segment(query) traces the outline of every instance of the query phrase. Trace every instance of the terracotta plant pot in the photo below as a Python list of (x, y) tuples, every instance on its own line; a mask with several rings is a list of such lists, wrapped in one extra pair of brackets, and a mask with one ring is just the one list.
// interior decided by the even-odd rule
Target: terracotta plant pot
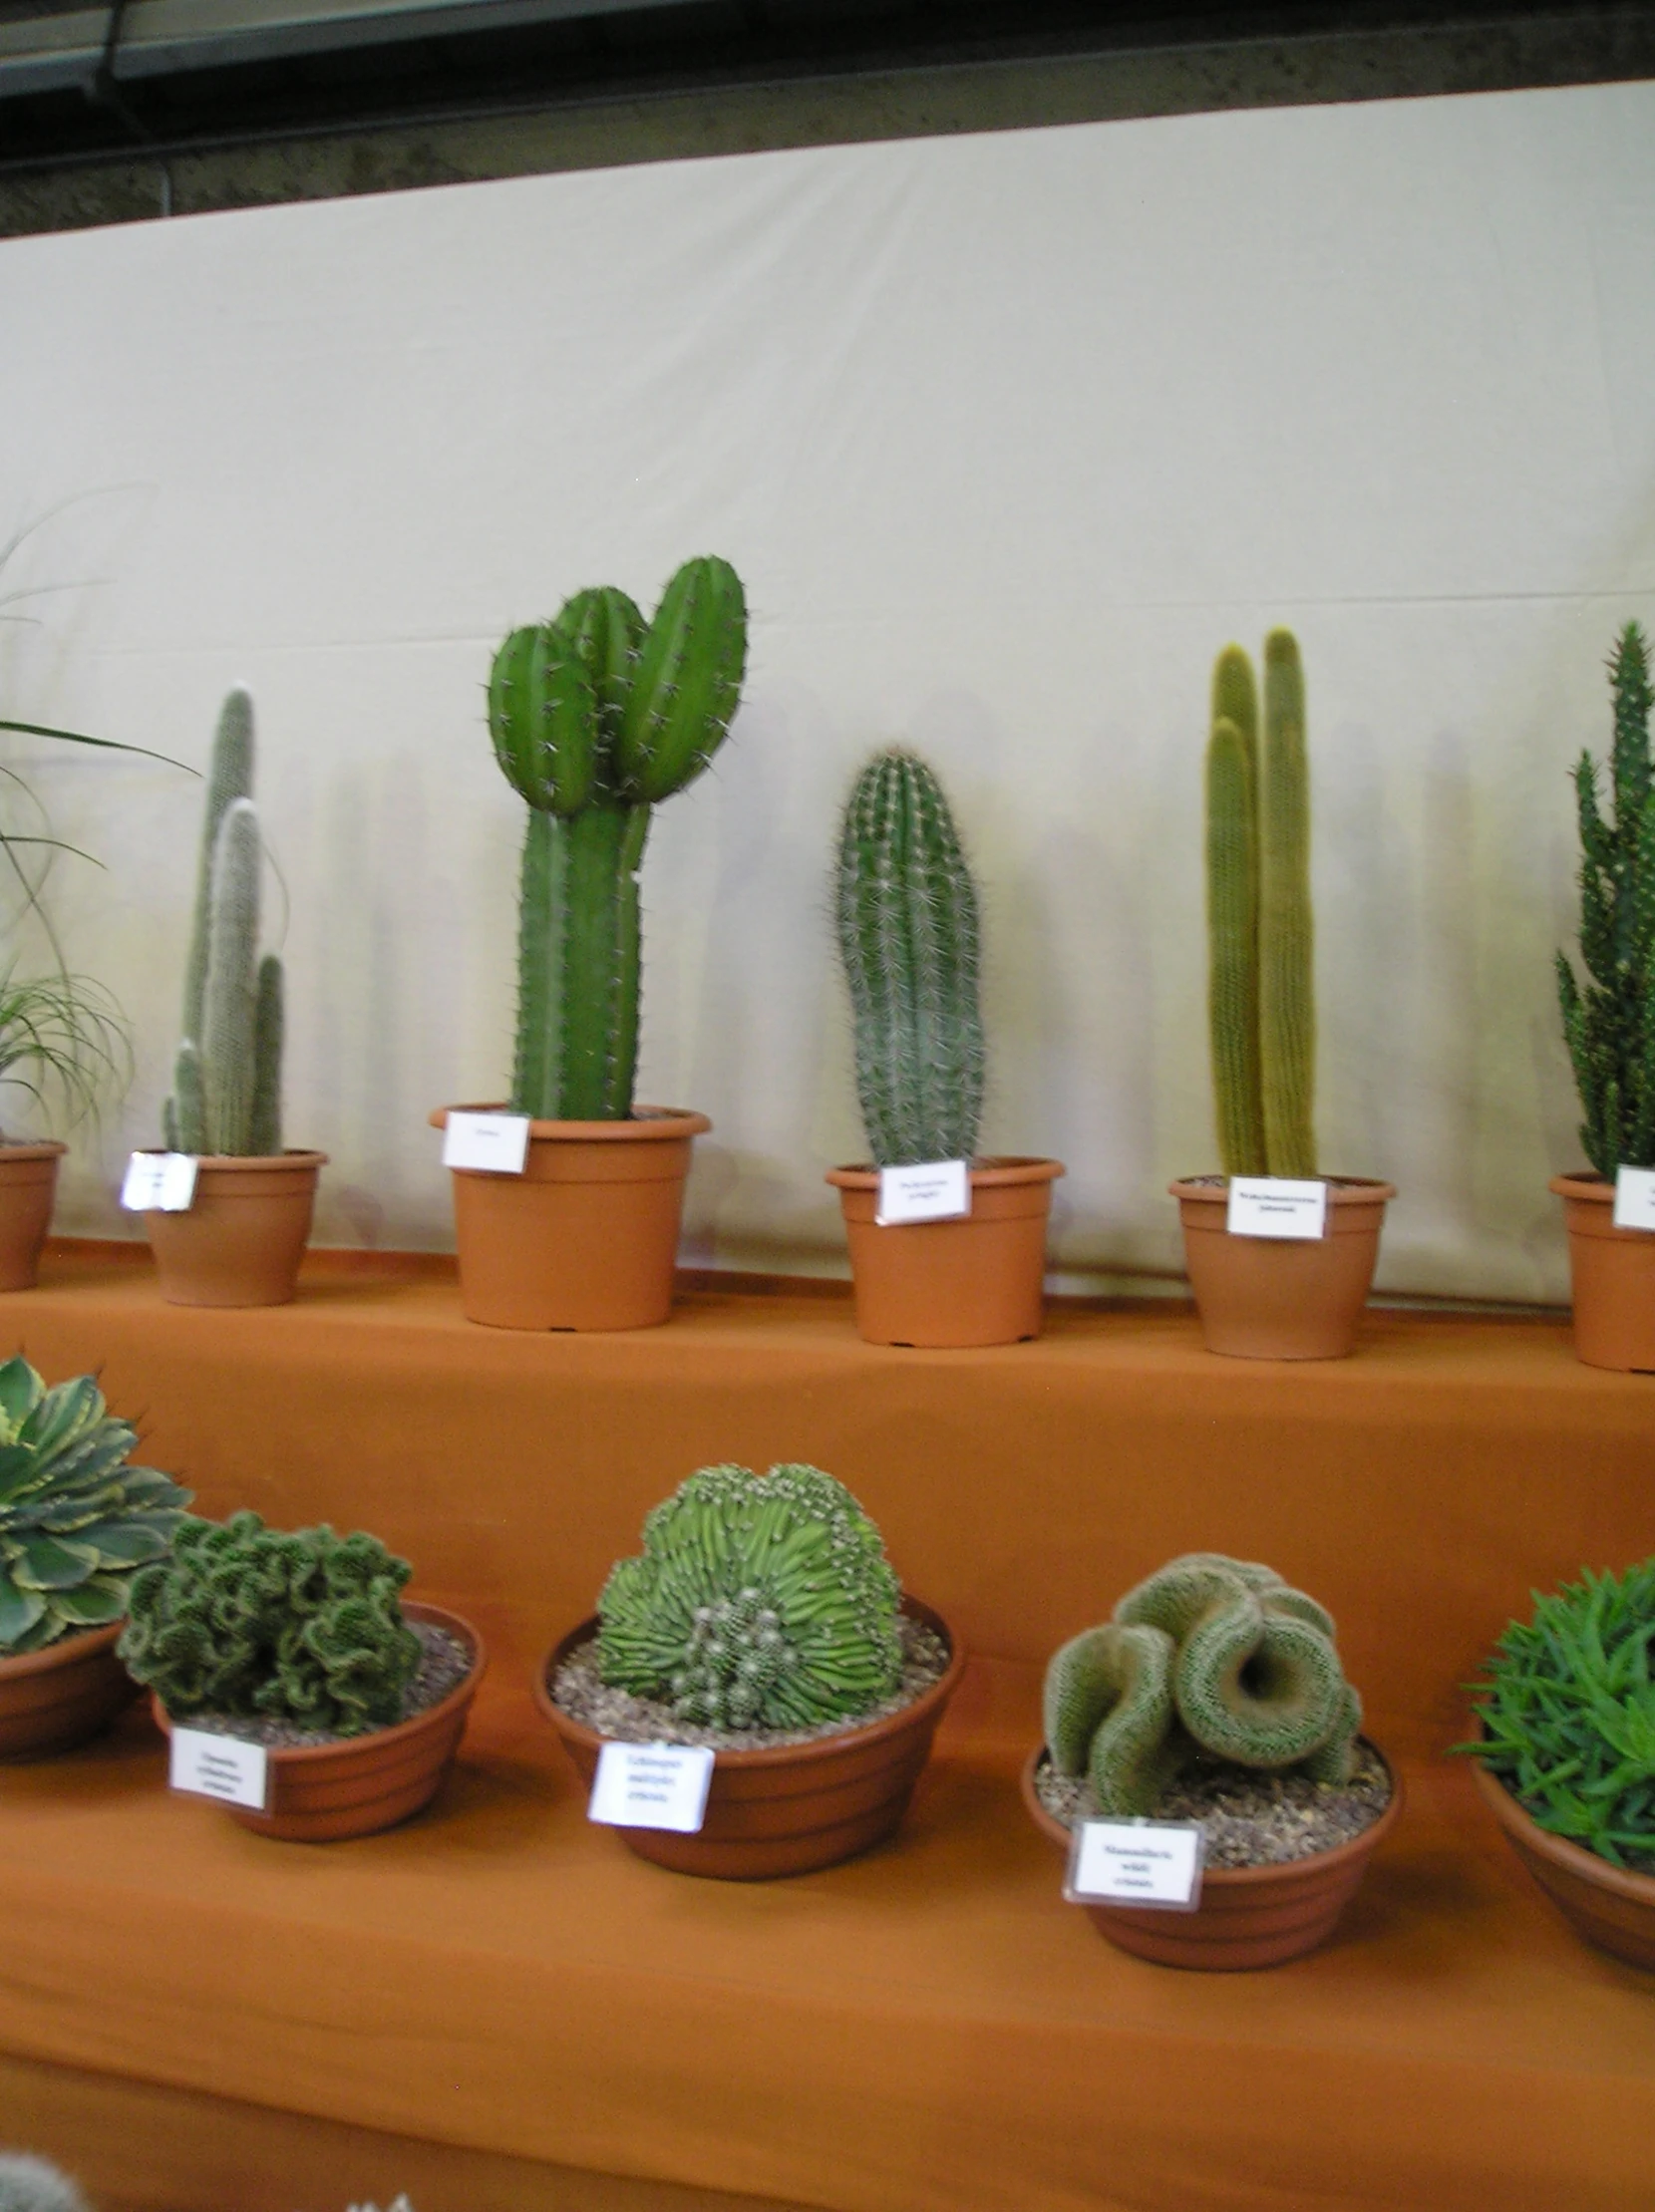
[[(327, 1842), (377, 1833), (414, 1815), (434, 1798), (461, 1741), (472, 1703), (487, 1666), (487, 1652), (478, 1630), (462, 1616), (435, 1605), (406, 1599), (401, 1609), (408, 1620), (442, 1627), (471, 1646), (472, 1671), (442, 1702), (394, 1726), (331, 1743), (269, 1749), (270, 1805), (266, 1812), (227, 1804), (222, 1809), (243, 1826), (279, 1840)], [(157, 1697), (151, 1699), (157, 1723), (169, 1738), (172, 1725)]]
[(1374, 1273), (1385, 1207), (1397, 1191), (1389, 1182), (1359, 1178), (1329, 1178), (1329, 1228), (1317, 1241), (1231, 1236), (1226, 1229), (1228, 1179), (1214, 1176), (1175, 1181), (1167, 1187), (1179, 1203), (1187, 1270), (1206, 1349), (1215, 1354), (1257, 1360), (1315, 1360), (1349, 1356)]
[[(911, 1705), (868, 1726), (793, 1746), (717, 1751), (702, 1830), (692, 1835), (628, 1827), (614, 1831), (635, 1854), (677, 1872), (721, 1879), (756, 1880), (814, 1871), (860, 1854), (893, 1832), (903, 1817), (941, 1718), (964, 1670), (965, 1653), (940, 1616), (916, 1600), (904, 1597), (903, 1610), (942, 1638), (951, 1654), (946, 1673)], [(594, 1614), (559, 1641), (534, 1679), (535, 1703), (554, 1727), (586, 1790), (590, 1790), (604, 1738), (553, 1704), (548, 1687), (568, 1654), (598, 1632)]]
[(292, 1148), (279, 1155), (238, 1157), (210, 1155), (199, 1158), (192, 1206), (184, 1212), (146, 1211), (144, 1217), (165, 1301), (180, 1305), (212, 1307), (265, 1307), (291, 1302), (311, 1224), (318, 1174), (327, 1154)]
[(44, 1757), (76, 1747), (113, 1722), (140, 1694), (117, 1657), (115, 1648), (125, 1623), (120, 1622), (66, 1637), (36, 1652), (0, 1660), (0, 1759), (21, 1760)]
[(1583, 1940), (1641, 1968), (1655, 1970), (1655, 1877), (1620, 1869), (1582, 1846), (1538, 1826), (1496, 1775), (1479, 1761), (1475, 1768), (1478, 1789), (1531, 1875)]
[[(640, 1106), (628, 1121), (532, 1120), (523, 1174), (452, 1169), (462, 1303), (467, 1319), (490, 1326), (528, 1330), (616, 1331), (660, 1325), (670, 1316), (683, 1196), (695, 1136), (713, 1125), (699, 1112)], [(445, 1127), (449, 1111), (504, 1111), (496, 1105), (437, 1109), (429, 1117), (433, 1126)]]
[[(1393, 1787), (1390, 1801), (1377, 1821), (1342, 1845), (1297, 1862), (1240, 1869), (1206, 1869), (1197, 1906), (1192, 1912), (1103, 1904), (1083, 1906), (1098, 1930), (1119, 1948), (1153, 1963), (1203, 1971), (1243, 1971), (1279, 1965), (1314, 1950), (1327, 1940), (1364, 1877), (1371, 1854), (1396, 1823), (1402, 1804), (1401, 1775), (1387, 1762)], [(1022, 1770), (1022, 1796), (1037, 1826), (1068, 1856), (1072, 1831), (1046, 1809), (1036, 1789), (1036, 1775), (1048, 1755), (1043, 1745), (1031, 1753)]]
[(37, 1281), (40, 1255), (48, 1231), (55, 1197), (58, 1162), (68, 1147), (56, 1139), (34, 1143), (0, 1143), (0, 1292), (33, 1288)]
[(1613, 1220), (1614, 1183), (1592, 1171), (1582, 1170), (1552, 1178), (1548, 1188), (1564, 1199), (1569, 1245), (1575, 1351), (1580, 1362), (1617, 1371), (1655, 1371), (1655, 1232), (1617, 1227)]
[(962, 1348), (1004, 1344), (1037, 1337), (1041, 1331), (1046, 1235), (1053, 1181), (1066, 1171), (1061, 1162), (1045, 1158), (997, 1157), (970, 1166), (971, 1214), (962, 1219), (880, 1226), (875, 1219), (879, 1172), (868, 1165), (832, 1168), (826, 1179), (838, 1189), (850, 1253), (857, 1329), (867, 1343), (923, 1348)]

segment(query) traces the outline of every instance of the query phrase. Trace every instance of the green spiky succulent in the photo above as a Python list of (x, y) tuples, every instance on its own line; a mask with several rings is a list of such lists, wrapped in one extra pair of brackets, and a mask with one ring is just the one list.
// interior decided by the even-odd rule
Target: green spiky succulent
[(801, 1729), (865, 1714), (900, 1683), (899, 1588), (877, 1529), (842, 1483), (811, 1465), (779, 1465), (762, 1477), (739, 1465), (700, 1468), (644, 1520), (642, 1554), (616, 1563), (599, 1599), (598, 1665), (605, 1683), (668, 1703), (679, 1720), (715, 1728)]
[(24, 1358), (18, 1356), (0, 1366), (0, 1656), (33, 1652), (79, 1630), (112, 1624), (127, 1613), (133, 1571), (165, 1556), (192, 1495), (160, 1470), (128, 1463), (137, 1435), (133, 1425), (110, 1415), (94, 1379), (87, 1375), (50, 1388)]
[(371, 1534), (338, 1535), (327, 1525), (289, 1533), (267, 1528), (256, 1512), (242, 1510), (221, 1524), (189, 1516), (177, 1533), (170, 1559), (136, 1575), (120, 1654), (133, 1678), (155, 1690), (171, 1718), (206, 1712), (232, 1719), (278, 1719), (317, 1733), (346, 1737), (395, 1723), (423, 1655), (419, 1639), (403, 1620), (398, 1596), (412, 1569)]

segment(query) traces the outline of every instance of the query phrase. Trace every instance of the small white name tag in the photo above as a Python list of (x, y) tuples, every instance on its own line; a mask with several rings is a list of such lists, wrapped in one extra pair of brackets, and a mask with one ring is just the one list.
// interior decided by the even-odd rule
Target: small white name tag
[(880, 1168), (874, 1220), (880, 1226), (966, 1217), (971, 1209), (968, 1163), (962, 1159)]
[(521, 1174), (525, 1164), (529, 1134), (529, 1119), (525, 1116), (499, 1112), (450, 1112), (446, 1120), (442, 1158), (444, 1166)]
[(1613, 1211), (1613, 1225), (1630, 1229), (1655, 1230), (1655, 1170), (1622, 1165), (1617, 1170)]
[(1148, 1820), (1126, 1821), (1086, 1820), (1074, 1829), (1064, 1895), (1071, 1903), (1116, 1902), (1191, 1912), (1199, 1903), (1205, 1837), (1197, 1825)]
[(710, 1747), (606, 1742), (601, 1749), (587, 1814), (591, 1822), (694, 1833), (701, 1829), (716, 1756)]
[(1328, 1186), (1325, 1181), (1267, 1177), (1232, 1177), (1229, 1182), (1226, 1227), (1230, 1234), (1284, 1239), (1313, 1240), (1322, 1238), (1326, 1232)]
[(191, 1207), (198, 1163), (193, 1155), (174, 1152), (138, 1151), (131, 1154), (122, 1188), (120, 1204), (127, 1210), (184, 1211)]
[(266, 1748), (262, 1745), (174, 1725), (170, 1738), (169, 1784), (172, 1789), (258, 1810), (267, 1810), (269, 1772)]

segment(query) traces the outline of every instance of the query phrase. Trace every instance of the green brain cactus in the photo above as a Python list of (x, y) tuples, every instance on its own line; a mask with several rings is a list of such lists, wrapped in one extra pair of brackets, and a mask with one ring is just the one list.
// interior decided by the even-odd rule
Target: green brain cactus
[(899, 1588), (876, 1528), (842, 1484), (814, 1466), (781, 1464), (762, 1477), (742, 1466), (700, 1468), (645, 1519), (643, 1553), (615, 1564), (599, 1600), (598, 1666), (604, 1682), (670, 1704), (678, 1719), (710, 1727), (800, 1729), (863, 1714), (894, 1691), (900, 1682)]
[(80, 1629), (112, 1624), (126, 1614), (134, 1571), (165, 1557), (192, 1494), (160, 1470), (128, 1463), (137, 1434), (132, 1425), (107, 1414), (105, 1402), (91, 1376), (52, 1387), (20, 1356), (0, 1365), (0, 1657), (32, 1652)]
[(257, 1513), (242, 1510), (220, 1524), (189, 1516), (177, 1535), (170, 1560), (136, 1575), (120, 1655), (135, 1679), (153, 1688), (174, 1719), (205, 1712), (235, 1719), (279, 1719), (316, 1732), (348, 1737), (395, 1723), (421, 1660), (421, 1642), (403, 1620), (398, 1596), (412, 1570), (373, 1536), (360, 1532), (342, 1538), (326, 1525), (290, 1533), (267, 1529)]

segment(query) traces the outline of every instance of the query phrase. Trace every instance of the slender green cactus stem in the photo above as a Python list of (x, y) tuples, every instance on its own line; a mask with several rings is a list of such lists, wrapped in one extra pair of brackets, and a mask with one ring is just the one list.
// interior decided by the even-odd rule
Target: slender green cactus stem
[(198, 1041), (202, 1033), (202, 1011), (209, 951), (209, 916), (212, 893), (212, 870), (220, 825), (226, 809), (237, 799), (251, 798), (254, 767), (254, 723), (252, 701), (244, 687), (230, 690), (220, 711), (208, 773), (193, 918), (184, 985), (182, 1037)]
[(1231, 645), (1218, 657), (1213, 680), (1213, 719), (1206, 760), (1206, 854), (1209, 949), (1209, 1026), (1215, 1108), (1222, 1167), (1230, 1175), (1259, 1175), (1268, 1172), (1264, 1135), (1258, 1012), (1258, 958), (1257, 700), (1251, 665), (1242, 649)]
[(281, 960), (274, 954), (266, 954), (259, 965), (255, 1005), (252, 1107), (249, 1134), (249, 1150), (253, 1156), (274, 1157), (282, 1152), (281, 1064), (284, 1036), (284, 976)]
[(1259, 784), (1259, 1024), (1264, 1125), (1270, 1175), (1310, 1179), (1318, 1173), (1314, 1129), (1315, 1032), (1308, 770), (1303, 676), (1297, 644), (1291, 633), (1280, 628), (1269, 633), (1265, 644), (1264, 725)]
[(254, 1089), (253, 1072), (256, 1002), (254, 982), (259, 913), (260, 845), (256, 812), (250, 800), (237, 798), (224, 812), (214, 861), (209, 912), (210, 953), (203, 995), (200, 1047), (207, 1132), (215, 1152), (244, 1155), (249, 1149)]
[(639, 873), (650, 820), (649, 805), (594, 801), (567, 817), (531, 808), (523, 848), (519, 912), (518, 1021), (511, 1109), (534, 1116), (570, 1119), (623, 1119), (631, 1107), (637, 1049), (640, 952)]

